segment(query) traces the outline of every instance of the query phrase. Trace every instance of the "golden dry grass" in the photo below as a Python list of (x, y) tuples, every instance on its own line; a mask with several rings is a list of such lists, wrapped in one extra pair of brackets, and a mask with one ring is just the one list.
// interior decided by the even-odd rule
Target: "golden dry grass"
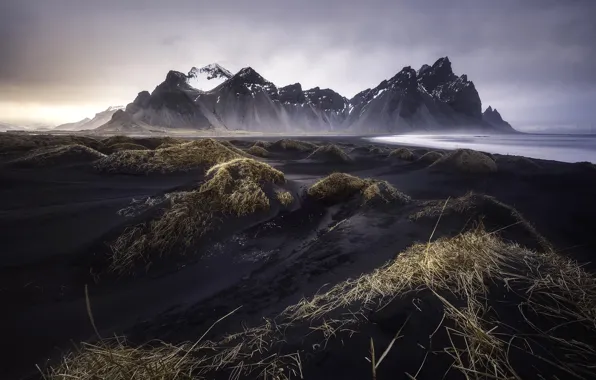
[(498, 168), (494, 160), (482, 152), (466, 149), (459, 149), (448, 153), (431, 164), (430, 167), (441, 170), (448, 171), (472, 174), (484, 174), (497, 172)]
[[(572, 339), (560, 337), (557, 330), (578, 324), (593, 332), (596, 324), (596, 278), (576, 263), (553, 252), (534, 252), (500, 239), (496, 235), (479, 228), (451, 238), (443, 238), (411, 246), (384, 266), (368, 274), (339, 283), (327, 291), (288, 307), (274, 320), (267, 320), (260, 326), (248, 328), (217, 341), (181, 345), (178, 350), (164, 342), (146, 351), (121, 345), (111, 353), (88, 345), (68, 357), (51, 373), (62, 374), (51, 379), (93, 379), (92, 374), (108, 374), (116, 379), (123, 379), (122, 374), (131, 375), (135, 368), (148, 379), (169, 379), (172, 373), (186, 374), (191, 365), (193, 379), (210, 378), (216, 374), (226, 373), (232, 378), (248, 377), (263, 379), (279, 379), (302, 378), (302, 359), (300, 352), (290, 355), (277, 354), (285, 343), (285, 336), (291, 329), (306, 326), (312, 336), (317, 333), (325, 342), (338, 338), (343, 331), (342, 346), (350, 345), (349, 337), (356, 333), (361, 324), (370, 323), (370, 316), (397, 298), (414, 298), (423, 293), (435, 298), (443, 307), (444, 319), (435, 329), (433, 335), (441, 330), (446, 337), (444, 350), (434, 349), (433, 355), (445, 355), (452, 360), (451, 371), (457, 371), (466, 379), (520, 379), (509, 357), (522, 353), (533, 360), (565, 374), (565, 378), (586, 378), (591, 376), (596, 350), (580, 335)], [(494, 304), (515, 301), (514, 310), (519, 310), (519, 322), (529, 329), (530, 333), (518, 336), (505, 333), (510, 327), (499, 323), (498, 316), (487, 303), (497, 283), (506, 289), (506, 293), (499, 292)], [(529, 348), (532, 342), (555, 344), (568, 354), (550, 358), (541, 357)], [(549, 321), (552, 328), (547, 331), (536, 325), (530, 313)], [(154, 375), (146, 372), (151, 363), (170, 363)], [(373, 359), (373, 372), (391, 348), (392, 342), (377, 361)], [(113, 360), (123, 358), (135, 359), (115, 366)], [(548, 372), (539, 374), (539, 378), (551, 378)], [(517, 344), (515, 340), (524, 340), (526, 344)], [(168, 360), (173, 357), (185, 360)]]
[(342, 163), (348, 163), (352, 161), (352, 160), (342, 149), (335, 145), (330, 144), (318, 148), (307, 157), (307, 159), (317, 160), (329, 162)]
[(363, 203), (374, 203), (378, 202), (387, 203), (393, 202), (408, 203), (410, 198), (401, 193), (387, 182), (370, 179), (364, 179), (345, 173), (334, 173), (318, 181), (308, 189), (308, 195), (318, 200), (334, 203), (339, 202), (346, 201), (357, 194), (361, 194), (363, 198)]
[(156, 342), (138, 347), (131, 347), (121, 340), (113, 339), (95, 344), (83, 343), (78, 351), (70, 353), (64, 356), (60, 365), (50, 369), (44, 377), (49, 380), (97, 380), (101, 379), (120, 380), (135, 380), (158, 379), (162, 380), (193, 379), (193, 371), (196, 364), (191, 356), (186, 355), (190, 346), (185, 344), (176, 346), (161, 342)]
[(409, 203), (412, 200), (408, 196), (400, 192), (386, 181), (370, 180), (362, 192), (365, 203), (390, 203), (397, 202), (403, 204)]
[(111, 246), (112, 252), (110, 270), (117, 273), (125, 273), (133, 270), (137, 263), (150, 263), (152, 257), (176, 252), (185, 253), (188, 247), (214, 228), (223, 216), (241, 216), (270, 209), (270, 201), (264, 190), (268, 186), (283, 184), (286, 180), (283, 173), (262, 162), (247, 158), (239, 158), (213, 166), (207, 173), (207, 180), (198, 190), (181, 193), (169, 199), (171, 206), (157, 219), (149, 223), (128, 228)]
[(39, 148), (28, 152), (24, 155), (9, 162), (11, 165), (20, 166), (33, 166), (37, 167), (44, 166), (49, 166), (59, 164), (64, 164), (88, 162), (92, 162), (106, 157), (105, 155), (93, 149), (83, 145), (75, 144), (70, 145), (62, 145)]
[(309, 142), (289, 139), (281, 139), (270, 145), (268, 149), (273, 150), (284, 150), (293, 151), (308, 152), (313, 151), (319, 147), (317, 145)]
[(217, 140), (219, 143), (225, 146), (232, 151), (238, 154), (238, 155), (246, 157), (247, 156), (246, 152), (241, 149), (240, 149), (233, 144), (233, 143), (228, 140), (220, 139), (222, 140)]
[(165, 172), (185, 171), (197, 168), (207, 168), (219, 163), (242, 157), (241, 155), (230, 149), (213, 139), (202, 139), (157, 150), (152, 150), (142, 151), (138, 150), (117, 152), (99, 161), (96, 165), (97, 170), (106, 172), (115, 173), (143, 174), (155, 172), (167, 173)]
[(259, 157), (263, 157), (264, 158), (269, 156), (269, 152), (264, 148), (259, 146), (254, 145), (247, 150), (247, 153), (253, 156)]
[(393, 150), (388, 154), (388, 158), (394, 158), (402, 160), (410, 161), (414, 160), (414, 155), (412, 151), (406, 148), (399, 148), (394, 150)]
[(332, 173), (332, 174), (318, 181), (308, 189), (308, 195), (316, 199), (334, 202), (339, 202), (344, 201), (363, 190), (367, 183), (361, 178), (345, 173)]
[(294, 199), (294, 198), (290, 192), (286, 191), (277, 191), (276, 194), (277, 199), (278, 199), (283, 206), (287, 207), (293, 203)]

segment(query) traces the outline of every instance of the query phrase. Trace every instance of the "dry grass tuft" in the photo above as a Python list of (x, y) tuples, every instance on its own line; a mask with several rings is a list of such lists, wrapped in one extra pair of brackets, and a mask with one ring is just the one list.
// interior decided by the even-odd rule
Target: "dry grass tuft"
[(342, 149), (335, 145), (329, 144), (318, 148), (312, 153), (306, 159), (319, 160), (328, 162), (343, 163), (348, 163), (353, 161)]
[(473, 174), (492, 173), (497, 172), (498, 168), (494, 160), (485, 154), (477, 151), (466, 149), (459, 149), (445, 155), (434, 162), (429, 166), (432, 168), (448, 171)]
[(104, 158), (105, 155), (93, 149), (86, 146), (76, 144), (66, 145), (46, 147), (33, 150), (24, 155), (9, 162), (13, 166), (26, 166), (33, 167), (48, 166), (60, 164), (67, 164), (88, 162), (92, 162)]
[(275, 193), (277, 198), (283, 206), (287, 207), (293, 203), (294, 199), (294, 198), (290, 192), (286, 191), (279, 191)]
[(188, 344), (176, 346), (160, 342), (138, 347), (131, 347), (121, 340), (115, 339), (108, 341), (103, 341), (97, 344), (83, 343), (79, 350), (63, 357), (60, 366), (50, 369), (45, 378), (49, 380), (65, 380), (69, 379), (86, 380), (104, 379), (119, 380), (134, 380), (157, 379), (164, 380), (187, 379), (193, 379), (193, 371), (197, 365), (191, 356), (187, 355), (190, 347)]
[(262, 157), (264, 158), (269, 156), (269, 152), (264, 148), (259, 146), (253, 145), (255, 146), (250, 147), (247, 151), (248, 154), (258, 157)]
[(158, 172), (162, 173), (180, 171), (185, 171), (197, 168), (206, 168), (227, 161), (243, 157), (213, 139), (202, 139), (166, 148), (153, 151), (124, 151), (115, 153), (99, 161), (96, 165), (96, 170), (113, 173), (144, 174)]
[(435, 151), (431, 151), (421, 156), (418, 160), (420, 162), (431, 164), (435, 162), (443, 157), (443, 154)]
[(118, 273), (130, 272), (138, 262), (150, 263), (153, 256), (168, 254), (174, 251), (184, 253), (195, 242), (214, 228), (222, 216), (241, 216), (270, 209), (270, 201), (264, 190), (266, 186), (285, 183), (285, 178), (283, 173), (262, 162), (246, 158), (240, 158), (213, 166), (207, 173), (208, 180), (197, 190), (178, 194), (174, 197), (170, 197), (171, 206), (157, 219), (149, 223), (129, 228), (112, 244), (112, 262), (109, 270)]
[(366, 181), (358, 177), (343, 173), (332, 173), (332, 174), (320, 180), (311, 186), (308, 190), (308, 195), (319, 200), (323, 200), (333, 202), (339, 202), (347, 200), (364, 189), (366, 185)]
[[(502, 240), (496, 235), (480, 228), (451, 238), (444, 238), (411, 246), (384, 266), (370, 273), (342, 282), (325, 292), (287, 308), (276, 318), (280, 323), (267, 320), (261, 325), (225, 337), (219, 341), (173, 347), (163, 343), (145, 351), (120, 345), (108, 355), (106, 350), (94, 350), (91, 345), (68, 357), (58, 369), (49, 372), (63, 376), (50, 379), (134, 378), (134, 368), (147, 379), (169, 379), (170, 374), (177, 373), (181, 376), (192, 372), (193, 379), (210, 378), (217, 374), (237, 378), (283, 379), (302, 378), (301, 353), (282, 355), (287, 333), (292, 329), (307, 328), (311, 337), (316, 333), (326, 342), (331, 339), (341, 339), (342, 345), (349, 345), (348, 335), (352, 336), (360, 324), (370, 323), (370, 317), (394, 300), (401, 298), (407, 301), (424, 295), (436, 299), (443, 308), (444, 318), (431, 335), (443, 336), (444, 350), (434, 346), (431, 357), (445, 356), (451, 359), (451, 371), (458, 371), (465, 379), (521, 379), (517, 368), (511, 359), (522, 354), (521, 365), (528, 365), (537, 378), (588, 378), (592, 376), (596, 352), (588, 338), (577, 334), (570, 338), (559, 332), (570, 326), (580, 326), (593, 333), (596, 322), (596, 279), (576, 263), (551, 252), (535, 252)], [(527, 330), (519, 334), (509, 325), (498, 320), (504, 316), (492, 308), (511, 302), (509, 313), (519, 313), (511, 318)], [(542, 356), (537, 350), (544, 350), (543, 343), (556, 348), (558, 355)], [(172, 363), (158, 368), (171, 368), (148, 373), (149, 363)], [(392, 347), (392, 342), (378, 360), (379, 364)], [(438, 312), (432, 309), (418, 309), (422, 312)], [(418, 321), (425, 323), (426, 317), (423, 313)], [(373, 375), (377, 367), (373, 358)], [(546, 330), (541, 324), (547, 322)], [(491, 299), (494, 290), (498, 293)]]
[(369, 181), (369, 183), (362, 192), (365, 203), (390, 203), (397, 202), (401, 204), (406, 204), (410, 202), (411, 198), (400, 192), (386, 181), (375, 181)]
[(415, 159), (414, 155), (412, 151), (406, 148), (399, 148), (394, 150), (393, 150), (389, 153), (388, 158), (394, 158), (402, 160), (411, 161)]
[(397, 190), (387, 182), (370, 179), (364, 179), (345, 173), (333, 173), (312, 185), (308, 190), (308, 195), (316, 199), (332, 203), (346, 201), (357, 194), (361, 194), (363, 198), (363, 203), (375, 203), (379, 202), (383, 203), (398, 202), (404, 204), (409, 202), (410, 198)]
[(287, 139), (283, 139), (277, 141), (269, 146), (269, 150), (288, 150), (293, 151), (308, 152), (313, 151), (319, 147), (315, 144), (308, 142), (296, 140)]

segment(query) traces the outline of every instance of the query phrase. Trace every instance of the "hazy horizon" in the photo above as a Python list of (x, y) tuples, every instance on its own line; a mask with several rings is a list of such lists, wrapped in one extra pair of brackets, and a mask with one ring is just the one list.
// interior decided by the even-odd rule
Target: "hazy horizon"
[(587, 0), (565, 1), (507, 1), (486, 3), (464, 0), (447, 3), (439, 0), (403, 1), (376, 0), (366, 3), (334, 0), (308, 1), (299, 4), (269, 0), (257, 0), (250, 3), (228, 0), (213, 2), (179, 0), (166, 3), (153, 0), (86, 2), (70, 0), (7, 0), (0, 5), (0, 48), (4, 55), (0, 69), (0, 121), (18, 124), (48, 123), (53, 125), (77, 121), (115, 105), (126, 105), (142, 90), (152, 91), (171, 69), (187, 72), (192, 67), (216, 62), (234, 72), (249, 65), (278, 86), (299, 82), (306, 88), (316, 87), (330, 88), (349, 98), (362, 90), (374, 87), (406, 66), (418, 69), (423, 63), (431, 64), (441, 56), (450, 56), (455, 74), (466, 74), (475, 84), (485, 109), (488, 105), (498, 109), (506, 120), (520, 130), (548, 132), (552, 126), (570, 125), (588, 132), (594, 125), (593, 105), (596, 101), (596, 72), (592, 68), (596, 53), (593, 43), (596, 38), (596, 28), (592, 15), (596, 13), (596, 2)]

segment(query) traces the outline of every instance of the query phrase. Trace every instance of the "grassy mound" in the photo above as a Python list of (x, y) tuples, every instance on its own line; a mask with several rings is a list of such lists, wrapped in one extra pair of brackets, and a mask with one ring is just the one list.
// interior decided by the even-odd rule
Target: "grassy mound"
[(95, 150), (99, 150), (102, 144), (97, 140), (91, 137), (70, 135), (32, 135), (24, 134), (0, 133), (0, 153), (15, 152), (22, 152), (45, 147), (73, 145), (76, 144), (89, 147)]
[(157, 149), (161, 145), (165, 144), (170, 145), (174, 145), (184, 143), (189, 141), (182, 139), (168, 136), (158, 137), (133, 137), (122, 135), (116, 135), (100, 140), (104, 147), (109, 147), (118, 144), (133, 144), (140, 145), (146, 148), (151, 149)]
[(329, 144), (318, 148), (307, 157), (307, 159), (317, 160), (322, 161), (336, 163), (347, 163), (352, 162), (352, 159), (340, 148), (335, 145)]
[(259, 147), (267, 149), (273, 144), (272, 142), (259, 140), (260, 141), (256, 141), (253, 146), (258, 147)]
[(120, 344), (85, 345), (49, 372), (49, 379), (75, 378), (82, 379), (103, 378), (103, 374), (114, 379), (169, 379), (184, 375), (194, 379), (220, 377), (269, 379), (329, 378), (325, 374), (341, 371), (352, 374), (356, 378), (390, 378), (397, 373), (407, 378), (458, 379), (593, 378), (593, 364), (596, 360), (593, 344), (596, 334), (596, 278), (575, 262), (551, 252), (535, 252), (505, 241), (478, 228), (454, 237), (411, 246), (382, 267), (357, 278), (344, 281), (323, 292), (289, 307), (274, 319), (217, 340), (182, 344), (175, 348), (165, 343), (136, 348)]
[(206, 233), (214, 228), (222, 216), (241, 216), (270, 209), (270, 200), (266, 192), (270, 186), (286, 183), (283, 173), (262, 162), (246, 158), (238, 158), (213, 166), (207, 173), (207, 180), (198, 190), (182, 193), (170, 199), (171, 205), (158, 219), (146, 224), (127, 229), (112, 245), (112, 263), (110, 268), (113, 272), (122, 273), (132, 270), (137, 262), (150, 263), (152, 255), (168, 254), (175, 251), (183, 252)]
[(394, 159), (392, 158), (403, 160), (410, 161), (414, 160), (414, 155), (412, 151), (406, 148), (400, 148), (393, 150), (389, 153), (388, 158)]
[(112, 173), (141, 174), (156, 172), (167, 173), (165, 172), (185, 171), (202, 167), (206, 168), (219, 163), (243, 157), (213, 139), (203, 139), (177, 145), (167, 148), (156, 150), (149, 150), (143, 151), (139, 150), (125, 151), (117, 152), (100, 160), (96, 165), (97, 170)]
[(406, 204), (411, 201), (410, 197), (400, 192), (386, 181), (380, 181), (374, 180), (372, 181), (368, 181), (368, 185), (364, 189), (362, 193), (365, 203), (391, 203), (396, 202), (402, 204)]
[(240, 149), (228, 140), (218, 140), (218, 142), (227, 147), (227, 148), (241, 156), (246, 156), (246, 152)]
[(363, 190), (366, 186), (366, 181), (358, 177), (343, 173), (332, 173), (332, 174), (320, 180), (311, 186), (308, 190), (308, 195), (316, 199), (332, 202), (340, 202), (345, 201)]
[(267, 157), (269, 156), (269, 152), (264, 148), (259, 146), (253, 145), (255, 146), (250, 147), (247, 151), (248, 154), (258, 157)]
[(113, 152), (123, 151), (128, 150), (146, 150), (150, 149), (142, 145), (133, 143), (117, 143), (107, 147), (106, 150)]
[(319, 147), (312, 143), (303, 141), (288, 139), (283, 139), (277, 141), (269, 146), (268, 150), (294, 151), (305, 152), (309, 152), (313, 151)]
[(29, 152), (25, 155), (13, 160), (9, 162), (10, 165), (28, 167), (35, 167), (77, 163), (92, 162), (106, 157), (105, 155), (93, 149), (82, 145), (75, 144), (68, 145), (39, 148)]
[(514, 156), (507, 155), (503, 156), (498, 156), (496, 159), (496, 163), (506, 171), (511, 171), (515, 172), (517, 171), (523, 173), (537, 173), (543, 170), (542, 166), (533, 160), (525, 157), (519, 156)]
[(432, 163), (429, 167), (445, 171), (473, 174), (493, 173), (498, 171), (497, 165), (494, 160), (485, 154), (477, 151), (466, 149), (459, 149), (445, 155)]
[(419, 158), (418, 161), (424, 163), (431, 164), (435, 162), (443, 157), (443, 154), (440, 153), (435, 151), (431, 151), (426, 153)]
[(350, 154), (369, 155), (381, 155), (386, 154), (386, 149), (383, 148), (375, 145), (369, 145), (367, 146), (360, 146), (353, 148), (350, 152)]
[(308, 190), (308, 195), (318, 200), (330, 203), (336, 203), (346, 201), (358, 194), (363, 195), (363, 203), (375, 203), (380, 201), (386, 203), (392, 202), (396, 201), (400, 203), (408, 203), (410, 198), (396, 190), (395, 188), (385, 181), (380, 181), (368, 179), (363, 179), (349, 174), (341, 173), (333, 173), (312, 185)]

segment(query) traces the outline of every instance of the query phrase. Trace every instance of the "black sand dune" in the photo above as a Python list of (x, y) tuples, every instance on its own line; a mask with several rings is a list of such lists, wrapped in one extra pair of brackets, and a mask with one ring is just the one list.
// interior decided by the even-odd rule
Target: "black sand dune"
[[(150, 349), (167, 370), (163, 357), (175, 358), (173, 367), (202, 373), (209, 378), (229, 378), (235, 367), (240, 378), (301, 378), (371, 378), (371, 355), (377, 363), (377, 379), (418, 375), (418, 379), (455, 378), (492, 369), (495, 378), (505, 378), (514, 371), (522, 378), (538, 378), (537, 372), (562, 378), (595, 378), (585, 363), (593, 357), (588, 348), (596, 334), (578, 317), (585, 310), (574, 305), (570, 326), (551, 333), (566, 342), (581, 336), (581, 344), (561, 348), (546, 338), (526, 339), (536, 354), (530, 356), (522, 343), (514, 344), (509, 365), (500, 355), (499, 341), (489, 329), (471, 331), (457, 316), (473, 322), (471, 305), (488, 320), (498, 318), (522, 335), (534, 333), (517, 313), (529, 278), (534, 281), (537, 274), (528, 269), (509, 292), (498, 272), (509, 262), (514, 274), (522, 272), (517, 256), (554, 275), (558, 257), (589, 263), (595, 250), (596, 173), (591, 166), (495, 156), (487, 158), (499, 168), (487, 174), (457, 169), (469, 162), (441, 151), (434, 161), (420, 158), (430, 151), (414, 150), (407, 160), (388, 158), (392, 148), (370, 146), (356, 138), (320, 138), (303, 140), (239, 139), (210, 147), (226, 147), (223, 162), (241, 160), (227, 170), (206, 172), (217, 160), (205, 165), (183, 160), (185, 170), (126, 174), (97, 170), (96, 161), (57, 161), (42, 167), (3, 165), (0, 170), (0, 217), (3, 259), (0, 263), (0, 296), (9, 309), (1, 326), (5, 345), (13, 353), (11, 360), (2, 362), (2, 378), (40, 377), (36, 364), (46, 371), (59, 368), (61, 357), (72, 350), (73, 343), (98, 341), (88, 315), (84, 290), (87, 285), (93, 319), (101, 337), (126, 336), (127, 344), (111, 348), (129, 356), (118, 367), (134, 366), (136, 353), (124, 350), (156, 339), (173, 344), (196, 341), (208, 330), (208, 334), (191, 349), (173, 351), (157, 343)], [(309, 190), (322, 179), (338, 171), (358, 178), (343, 197), (328, 198)], [(445, 286), (431, 285), (418, 274), (407, 284), (400, 279), (421, 265), (416, 257), (432, 260)], [(114, 271), (114, 242), (127, 235), (124, 252), (139, 252), (129, 271)], [(324, 155), (308, 158), (318, 149), (332, 144), (348, 154), (351, 164), (337, 164)], [(591, 306), (593, 265), (577, 273)], [(113, 139), (112, 144), (138, 144), (150, 149), (161, 149), (155, 140)], [(544, 332), (566, 322), (525, 316)], [(464, 286), (457, 278), (474, 278), (474, 272), (495, 280), (489, 288), (472, 280)], [(29, 148), (11, 152), (6, 161), (21, 157), (42, 143), (19, 142)], [(445, 252), (477, 252), (455, 264)], [(253, 145), (267, 150), (267, 158), (244, 155)], [(172, 241), (159, 240), (161, 228), (174, 225)], [(569, 279), (570, 294), (558, 288), (555, 294), (573, 300), (576, 282)], [(551, 363), (571, 353), (573, 365), (567, 367)], [(69, 367), (84, 368), (85, 356), (73, 356)], [(464, 273), (470, 260), (486, 260), (473, 271)], [(391, 293), (411, 286), (420, 287), (419, 292)], [(535, 307), (548, 304), (538, 291)], [(493, 266), (487, 247), (500, 259)], [(399, 265), (394, 276), (385, 263)], [(484, 290), (492, 296), (488, 302), (480, 300)], [(366, 294), (386, 294), (364, 302)], [(467, 341), (476, 351), (461, 351)], [(159, 142), (175, 148), (180, 141)], [(472, 293), (449, 293), (459, 287)], [(512, 333), (501, 324), (496, 332)], [(446, 275), (461, 269), (462, 277)], [(506, 296), (509, 303), (492, 302)], [(555, 255), (535, 256), (534, 251)], [(114, 373), (97, 374), (112, 379)], [(352, 281), (364, 275), (356, 287)]]

